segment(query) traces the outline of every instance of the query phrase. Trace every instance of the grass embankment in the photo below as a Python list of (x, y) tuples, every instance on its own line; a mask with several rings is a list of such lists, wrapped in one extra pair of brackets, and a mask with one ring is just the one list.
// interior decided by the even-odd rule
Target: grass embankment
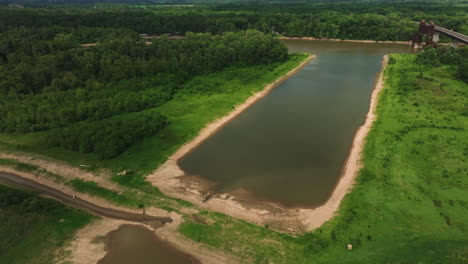
[[(343, 200), (338, 216), (314, 232), (295, 238), (284, 235), (215, 213), (201, 213), (200, 218), (212, 219), (213, 223), (190, 217), (179, 229), (183, 234), (194, 240), (231, 253), (245, 259), (249, 258), (258, 263), (348, 263), (466, 263), (468, 259), (468, 180), (467, 156), (466, 149), (468, 142), (466, 131), (467, 126), (466, 105), (468, 85), (455, 79), (455, 69), (448, 66), (427, 69), (414, 63), (415, 55), (392, 55), (385, 74), (387, 78), (385, 88), (380, 96), (377, 112), (378, 118), (366, 140), (363, 159), (364, 166), (351, 193)], [(354, 244), (352, 252), (345, 249), (348, 243)]]
[[(263, 89), (265, 85), (274, 81), (294, 68), (307, 58), (309, 54), (292, 54), (286, 62), (242, 68), (233, 68), (210, 74), (195, 77), (184, 85), (175, 95), (173, 99), (159, 107), (149, 109), (144, 111), (158, 111), (168, 117), (170, 124), (155, 136), (132, 146), (126, 152), (115, 158), (103, 161), (93, 154), (82, 154), (57, 148), (46, 148), (39, 143), (42, 133), (35, 133), (14, 135), (0, 134), (0, 149), (9, 150), (17, 150), (36, 153), (69, 162), (74, 165), (86, 164), (92, 168), (107, 168), (116, 172), (124, 170), (133, 172), (123, 176), (113, 178), (118, 182), (128, 186), (141, 186), (144, 182), (143, 176), (152, 171), (177, 149), (183, 144), (196, 136), (199, 131), (208, 123), (229, 113), (235, 106), (244, 101), (254, 93)], [(130, 118), (138, 112), (120, 115), (122, 119)]]
[(82, 211), (70, 208), (63, 205), (55, 200), (39, 197), (34, 193), (19, 190), (0, 185), (0, 228), (0, 263), (8, 264), (13, 263), (17, 264), (26, 263), (30, 264), (41, 263), (45, 264), (52, 263), (57, 253), (62, 254), (67, 254), (63, 251), (58, 251), (64, 244), (67, 240), (72, 238), (76, 230), (91, 222), (94, 217)]

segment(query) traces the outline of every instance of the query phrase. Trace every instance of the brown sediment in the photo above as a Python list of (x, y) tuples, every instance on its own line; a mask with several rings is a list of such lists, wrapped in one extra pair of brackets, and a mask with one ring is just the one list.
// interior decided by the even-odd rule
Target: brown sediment
[(278, 37), (278, 39), (285, 40), (318, 40), (323, 41), (342, 42), (346, 42), (365, 43), (376, 43), (380, 44), (384, 43), (391, 44), (400, 44), (411, 45), (411, 41), (386, 41), (366, 40), (361, 40), (341, 39), (328, 39), (324, 38), (304, 37)]
[[(161, 240), (151, 229), (147, 228), (143, 225), (127, 224), (123, 224), (118, 227), (118, 229), (112, 231), (106, 234), (106, 235), (103, 239), (106, 245), (107, 254), (97, 262), (100, 264), (112, 263), (112, 258), (115, 259), (114, 255), (118, 253), (118, 248), (119, 240), (118, 236), (118, 232), (126, 228), (136, 228), (146, 232), (149, 232), (150, 236), (150, 244), (155, 245), (162, 248), (166, 251), (183, 258), (186, 261), (192, 264), (200, 264), (199, 260), (191, 255), (176, 248), (171, 245), (165, 241)], [(153, 257), (158, 257), (151, 253), (153, 252), (148, 252), (148, 255), (144, 256), (147, 260), (154, 261)], [(166, 260), (164, 258), (160, 258), (157, 262), (163, 262)]]
[[(71, 252), (68, 256), (58, 261), (62, 263), (70, 262), (76, 264), (84, 264), (97, 263), (105, 257), (109, 253), (106, 247), (106, 238), (111, 232), (115, 231), (124, 225), (135, 225), (134, 222), (104, 218), (97, 220), (81, 229), (77, 233), (74, 239), (66, 246), (65, 250)], [(186, 256), (194, 261), (194, 263), (215, 264), (223, 263), (230, 264), (236, 264), (241, 262), (234, 257), (226, 254), (220, 251), (216, 251), (202, 246), (182, 236), (177, 230), (182, 221), (182, 217), (176, 213), (172, 212), (171, 217), (176, 221), (156, 229), (148, 225), (140, 224), (154, 233), (159, 243), (165, 243), (169, 247), (177, 252)]]
[(169, 196), (175, 197), (189, 201), (205, 209), (219, 212), (260, 225), (267, 225), (278, 232), (299, 233), (307, 232), (319, 227), (334, 216), (340, 205), (341, 201), (352, 186), (361, 166), (360, 160), (365, 139), (376, 117), (374, 112), (377, 104), (377, 97), (383, 86), (383, 72), (388, 62), (387, 54), (382, 61), (382, 67), (376, 79), (371, 97), (370, 107), (364, 124), (356, 132), (348, 157), (342, 170), (341, 177), (328, 200), (321, 206), (314, 208), (290, 208), (274, 202), (249, 200), (244, 198), (249, 195), (235, 195), (246, 191), (239, 190), (234, 192), (211, 195), (210, 200), (204, 201), (207, 194), (211, 191), (209, 187), (211, 183), (206, 183), (206, 179), (197, 181), (197, 177), (186, 175), (177, 164), (178, 160), (195, 148), (251, 105), (285, 80), (293, 75), (305, 66), (312, 58), (302, 64), (271, 84), (267, 85), (263, 91), (251, 97), (228, 115), (210, 124), (200, 132), (196, 138), (184, 145), (177, 151), (163, 164), (151, 174), (147, 176), (147, 180), (157, 187), (164, 193)]

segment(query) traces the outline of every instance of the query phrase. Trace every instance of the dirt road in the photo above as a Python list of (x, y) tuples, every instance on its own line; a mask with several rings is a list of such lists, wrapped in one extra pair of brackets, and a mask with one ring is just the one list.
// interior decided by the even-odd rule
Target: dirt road
[(42, 194), (58, 200), (63, 203), (79, 209), (82, 209), (87, 211), (94, 215), (123, 220), (135, 222), (140, 222), (154, 225), (158, 223), (162, 224), (172, 222), (172, 218), (168, 217), (157, 217), (144, 214), (140, 214), (123, 211), (99, 206), (78, 197), (74, 197), (64, 193), (59, 190), (37, 183), (33, 181), (14, 174), (4, 172), (0, 172), (0, 183), (16, 187), (31, 189), (37, 191)]

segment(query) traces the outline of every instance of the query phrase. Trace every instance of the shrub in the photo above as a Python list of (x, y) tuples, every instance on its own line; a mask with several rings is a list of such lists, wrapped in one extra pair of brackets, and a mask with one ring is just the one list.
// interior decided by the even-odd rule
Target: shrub
[(442, 50), (441, 54), (439, 57), (440, 62), (443, 64), (453, 65), (457, 65), (460, 64), (460, 59), (461, 59), (458, 53), (454, 48), (449, 48), (451, 49), (443, 50)]
[(440, 64), (439, 56), (434, 48), (430, 47), (431, 48), (426, 48), (417, 55), (416, 60), (417, 63), (420, 64), (433, 67), (439, 66)]

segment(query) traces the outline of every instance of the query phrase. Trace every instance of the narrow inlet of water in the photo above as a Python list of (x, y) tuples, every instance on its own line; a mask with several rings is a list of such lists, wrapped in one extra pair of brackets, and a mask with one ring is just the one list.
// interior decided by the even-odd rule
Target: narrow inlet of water
[(198, 147), (179, 161), (179, 165), (187, 174), (199, 176), (216, 182), (216, 191), (227, 192), (247, 191), (260, 200), (276, 201), (288, 206), (318, 206), (324, 203), (331, 194), (338, 180), (356, 131), (364, 122), (369, 108), (371, 92), (384, 54), (395, 53), (409, 53), (413, 50), (409, 45), (338, 42), (301, 40), (284, 40), (291, 52), (309, 52), (318, 55), (307, 67), (278, 87), (243, 113)]
[(186, 255), (157, 238), (152, 231), (142, 226), (134, 225), (123, 225), (118, 229), (109, 233), (105, 238), (106, 246), (108, 253), (105, 257), (98, 262), (98, 264), (168, 264), (198, 264), (199, 262)]

